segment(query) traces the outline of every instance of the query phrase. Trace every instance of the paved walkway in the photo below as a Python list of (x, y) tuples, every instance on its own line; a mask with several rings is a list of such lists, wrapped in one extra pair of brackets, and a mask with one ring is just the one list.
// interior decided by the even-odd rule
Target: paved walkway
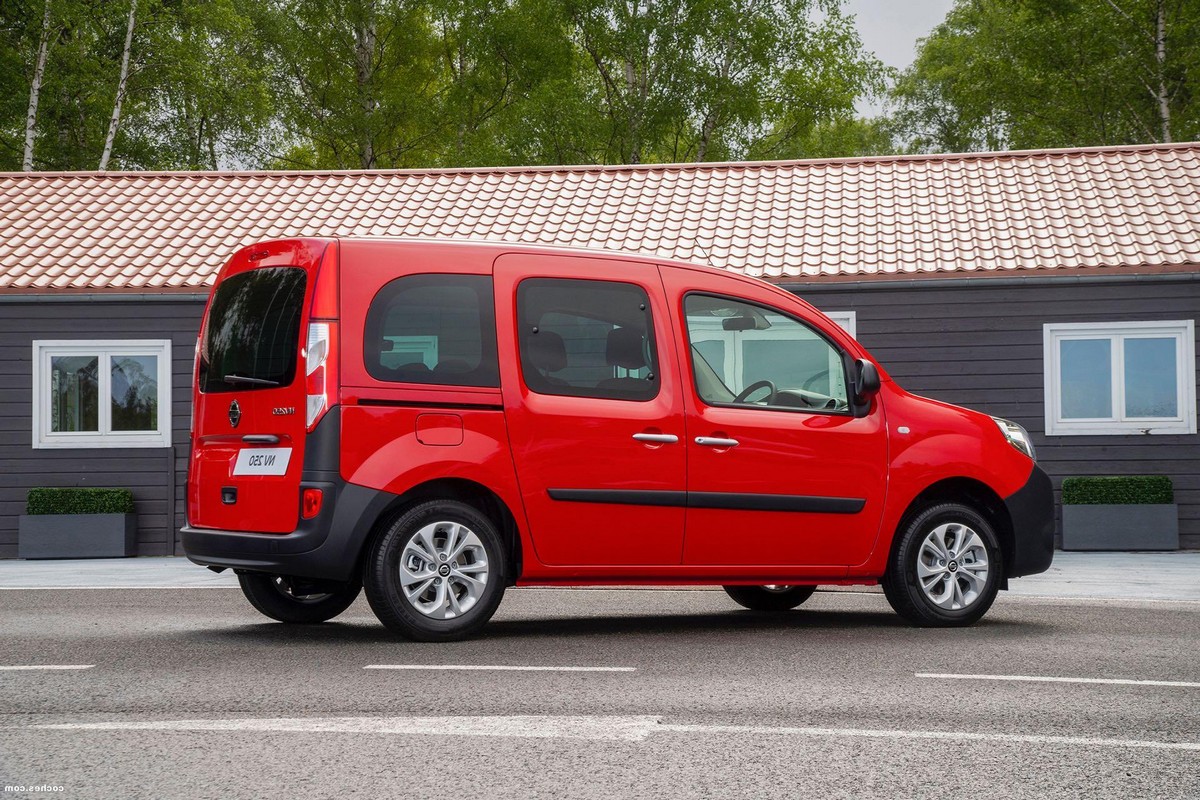
[[(1049, 572), (1010, 581), (1010, 592), (1015, 595), (1084, 598), (1200, 601), (1200, 551), (1171, 553), (1057, 553)], [(75, 560), (0, 561), (0, 589), (73, 588), (234, 588), (238, 583), (231, 572), (217, 574), (191, 563), (185, 558), (156, 557), (150, 558)]]

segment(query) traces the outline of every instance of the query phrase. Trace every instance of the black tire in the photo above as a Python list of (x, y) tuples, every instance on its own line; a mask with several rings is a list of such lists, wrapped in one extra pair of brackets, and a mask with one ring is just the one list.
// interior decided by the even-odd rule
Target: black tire
[[(985, 614), (995, 600), (1004, 571), (1003, 555), (995, 532), (987, 520), (972, 507), (955, 503), (943, 503), (928, 508), (909, 519), (900, 533), (881, 583), (888, 601), (896, 612), (915, 625), (922, 627), (959, 627), (973, 624)], [(962, 598), (955, 609), (955, 595), (948, 595), (947, 605), (938, 604), (923, 587), (917, 573), (919, 559), (932, 557), (932, 550), (922, 554), (924, 544), (940, 527), (950, 524), (949, 535), (955, 535), (953, 526), (964, 526), (978, 536), (981, 547), (971, 547), (968, 552), (956, 551), (942, 545), (950, 559), (926, 561), (926, 568), (942, 572), (940, 579), (932, 576), (927, 579), (935, 590), (953, 593), (955, 585)], [(986, 579), (979, 581), (975, 567), (980, 548), (986, 555), (987, 565)]]
[(319, 585), (290, 577), (257, 573), (241, 573), (238, 577), (243, 593), (252, 605), (265, 616), (284, 623), (307, 624), (321, 623), (339, 616), (355, 601), (361, 590), (361, 584), (357, 579), (343, 584), (327, 584)]
[[(363, 581), (369, 603), (379, 619), (387, 628), (413, 640), (433, 642), (462, 640), (478, 632), (491, 618), (502, 599), (507, 581), (507, 568), (503, 541), (495, 523), (474, 507), (455, 500), (432, 500), (416, 505), (397, 518), (373, 543), (364, 566)], [(451, 525), (464, 526), (475, 542), (459, 558), (473, 561), (438, 562), (445, 544), (435, 546), (427, 567), (436, 568), (429, 572), (424, 567), (409, 569), (410, 562), (406, 561), (405, 573), (411, 576), (428, 574), (437, 585), (427, 585), (420, 577), (411, 586), (417, 597), (410, 601), (402, 585), (402, 559), (408, 546), (422, 531), (431, 530), (430, 541), (447, 543)], [(476, 568), (472, 575), (483, 575), (483, 588), (476, 588), (458, 569)], [(436, 606), (442, 597), (448, 601), (440, 609), (425, 613), (417, 608), (423, 598), (429, 598), (428, 606)], [(447, 605), (452, 596), (456, 605), (470, 600), (471, 604), (460, 612)], [(483, 557), (484, 570), (479, 569), (479, 555)], [(418, 550), (409, 550), (409, 557), (414, 558)], [(478, 593), (473, 597), (469, 596), (468, 590)]]
[(722, 587), (734, 601), (748, 609), (759, 611), (784, 611), (792, 609), (807, 601), (815, 592), (817, 586), (801, 585), (789, 586), (769, 589), (763, 586), (727, 585)]

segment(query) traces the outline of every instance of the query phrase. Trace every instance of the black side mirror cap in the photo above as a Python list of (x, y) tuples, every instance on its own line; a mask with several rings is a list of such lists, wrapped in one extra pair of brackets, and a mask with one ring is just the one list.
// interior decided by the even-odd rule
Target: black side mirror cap
[(853, 388), (856, 400), (861, 403), (866, 401), (881, 388), (881, 382), (878, 370), (872, 361), (860, 358), (855, 361), (854, 383)]

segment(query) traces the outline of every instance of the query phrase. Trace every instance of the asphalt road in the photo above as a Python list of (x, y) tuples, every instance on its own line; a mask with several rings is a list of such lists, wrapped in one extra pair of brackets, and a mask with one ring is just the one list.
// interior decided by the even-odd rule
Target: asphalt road
[[(67, 670), (0, 670), (0, 784), (44, 791), (5, 792), (2, 797), (139, 798), (193, 797), (636, 798), (925, 797), (1200, 798), (1200, 603), (1052, 600), (1003, 595), (983, 622), (963, 631), (906, 628), (879, 594), (819, 593), (799, 611), (774, 616), (742, 611), (718, 591), (512, 589), (484, 636), (468, 643), (431, 645), (397, 641), (378, 624), (362, 599), (335, 623), (305, 627), (283, 626), (258, 617), (235, 589), (0, 591), (0, 666), (94, 666)], [(1029, 681), (1011, 677), (1163, 682), (1182, 685)], [(488, 666), (484, 669), (365, 669), (380, 666)], [(918, 677), (926, 674), (994, 675), (1005, 679)], [(496, 670), (495, 666), (581, 669)]]

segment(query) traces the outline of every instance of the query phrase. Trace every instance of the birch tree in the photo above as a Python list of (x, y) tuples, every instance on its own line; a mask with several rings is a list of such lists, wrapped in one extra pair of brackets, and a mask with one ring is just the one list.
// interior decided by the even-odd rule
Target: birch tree
[(130, 4), (115, 100), (98, 168), (101, 172), (106, 170), (112, 151), (120, 121), (122, 103), (125, 99), (129, 73), (129, 63), (136, 17), (137, 5), (137, 0), (130, 0)]
[(34, 148), (39, 100), (52, 33), (51, 22), (51, 0), (45, 0), (35, 66), (30, 85), (29, 100), (25, 123), (24, 146), (22, 160), (22, 170), (31, 172), (33, 168)]
[(958, 0), (945, 21), (921, 44), (915, 64), (899, 80), (894, 91), (895, 125), (917, 150), (959, 150), (1107, 145), (1184, 140), (1200, 138), (1200, 0)]

